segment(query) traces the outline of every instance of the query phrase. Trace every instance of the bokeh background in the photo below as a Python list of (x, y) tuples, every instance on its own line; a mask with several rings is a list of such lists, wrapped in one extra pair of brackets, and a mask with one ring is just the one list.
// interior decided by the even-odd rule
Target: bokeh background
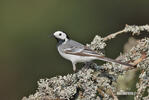
[[(37, 81), (41, 78), (50, 78), (54, 76), (61, 75), (65, 75), (72, 72), (72, 66), (70, 62), (62, 58), (58, 53), (56, 49), (56, 43), (55, 39), (49, 38), (48, 39), (48, 35), (51, 34), (57, 30), (61, 30), (66, 32), (74, 39), (84, 44), (90, 43), (96, 34), (103, 36), (103, 37), (109, 34), (120, 30), (124, 28), (125, 24), (131, 24), (141, 25), (149, 23), (149, 0), (0, 0), (0, 100), (20, 100), (24, 96), (34, 93), (37, 87)], [(111, 40), (108, 44), (105, 51), (107, 56), (113, 58), (119, 55), (119, 53), (123, 51), (123, 45), (127, 42), (129, 35), (123, 35), (118, 38)]]

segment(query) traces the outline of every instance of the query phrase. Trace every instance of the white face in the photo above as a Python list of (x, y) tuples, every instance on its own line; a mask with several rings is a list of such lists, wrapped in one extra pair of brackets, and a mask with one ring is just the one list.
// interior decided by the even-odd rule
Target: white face
[(59, 39), (66, 40), (67, 38), (67, 36), (64, 32), (60, 31), (56, 31), (53, 35), (57, 38)]

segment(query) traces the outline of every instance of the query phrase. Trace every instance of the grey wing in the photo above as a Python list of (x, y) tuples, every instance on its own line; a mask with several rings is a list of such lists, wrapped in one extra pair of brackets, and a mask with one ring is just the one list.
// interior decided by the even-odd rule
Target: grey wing
[(66, 52), (77, 53), (82, 51), (84, 49), (84, 45), (80, 43), (73, 40), (69, 40), (64, 46), (63, 44), (64, 48), (63, 46), (64, 50), (63, 48), (64, 52)]
[(73, 40), (68, 40), (70, 41), (65, 44), (66, 46), (65, 45), (66, 49), (65, 47), (64, 51), (66, 53), (76, 54), (80, 53), (84, 55), (84, 54), (87, 55), (85, 54), (90, 55), (98, 55), (98, 53), (92, 50), (80, 43)]

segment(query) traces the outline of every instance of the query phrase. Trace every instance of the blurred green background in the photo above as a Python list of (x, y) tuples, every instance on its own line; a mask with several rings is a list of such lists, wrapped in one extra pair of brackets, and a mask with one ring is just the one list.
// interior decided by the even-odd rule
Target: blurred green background
[[(123, 29), (125, 24), (135, 24), (140, 25), (149, 23), (149, 0), (0, 0), (0, 100), (20, 100), (24, 96), (34, 93), (37, 87), (37, 81), (41, 78), (48, 78), (59, 75), (65, 75), (72, 72), (72, 66), (70, 62), (62, 58), (58, 53), (56, 49), (56, 40), (48, 38), (48, 35), (51, 34), (57, 30), (61, 30), (66, 32), (74, 39), (84, 44), (90, 43), (96, 34), (103, 36), (105, 36), (109, 34)], [(123, 35), (119, 38), (117, 38), (110, 41), (106, 49), (106, 54), (108, 57), (115, 58), (123, 49), (123, 47), (126, 42), (128, 38), (128, 35)]]

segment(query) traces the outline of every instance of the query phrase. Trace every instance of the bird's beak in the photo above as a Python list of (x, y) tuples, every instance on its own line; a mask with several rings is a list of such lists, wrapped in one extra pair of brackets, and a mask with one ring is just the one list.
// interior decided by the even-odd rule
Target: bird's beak
[(49, 38), (54, 37), (54, 36), (55, 35), (51, 34), (47, 37)]

